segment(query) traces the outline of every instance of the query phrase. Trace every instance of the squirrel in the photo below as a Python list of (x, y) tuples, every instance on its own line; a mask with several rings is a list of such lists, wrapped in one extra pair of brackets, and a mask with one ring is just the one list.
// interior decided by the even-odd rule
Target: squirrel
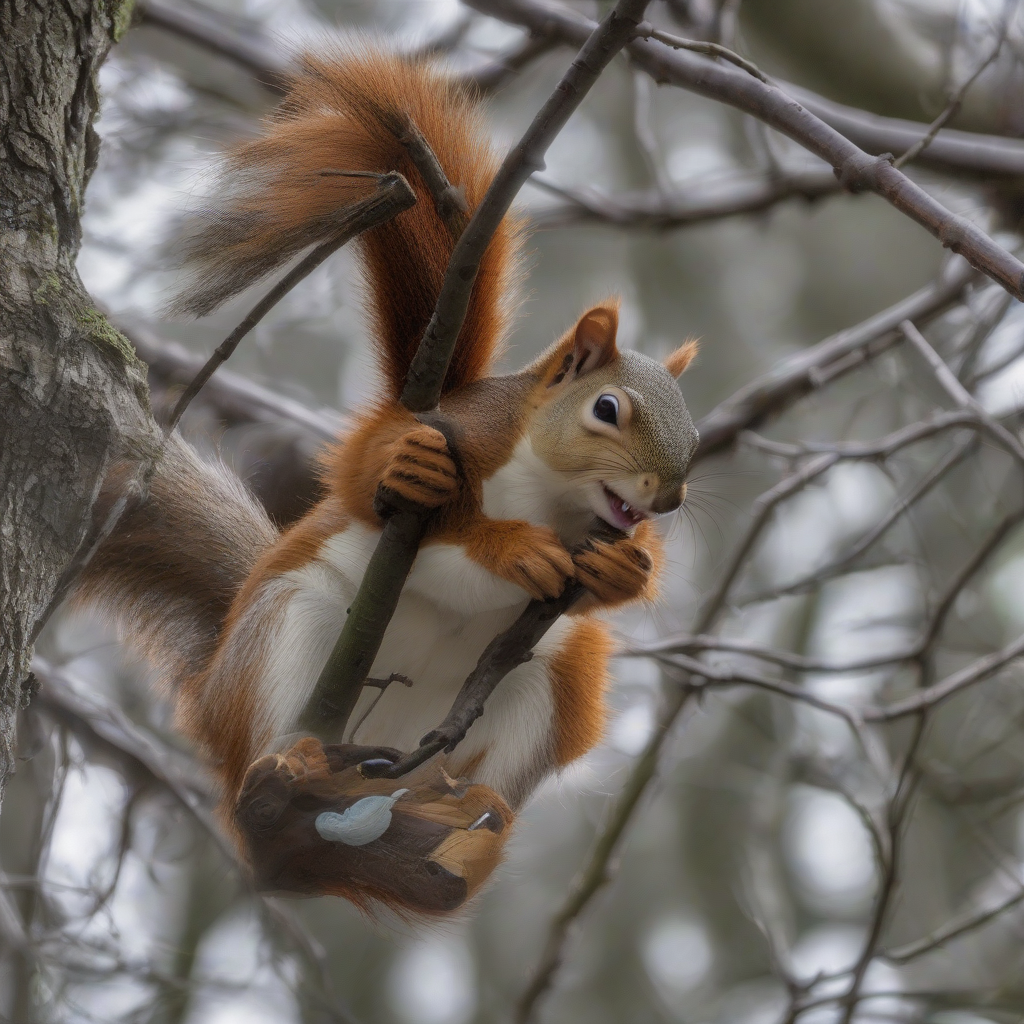
[[(398, 402), (408, 368), (431, 315), (455, 243), (396, 131), (396, 124), (414, 122), (473, 212), (498, 169), (477, 97), (438, 67), (366, 44), (304, 56), (282, 104), (256, 137), (228, 153), (218, 194), (200, 228), (183, 242), (196, 282), (177, 302), (178, 311), (203, 315), (335, 229), (339, 212), (371, 193), (373, 173), (401, 172), (418, 200), (412, 207), (358, 238), (381, 384), (341, 437), (321, 454), (323, 500), (283, 533), (226, 467), (205, 461), (177, 434), (169, 439), (146, 502), (128, 515), (87, 565), (76, 598), (109, 610), (129, 643), (153, 664), (173, 695), (177, 724), (205, 752), (230, 807), (245, 789), (249, 768), (270, 755), (264, 773), (288, 769), (289, 778), (351, 768), (353, 757), (320, 753), (305, 740), (283, 758), (382, 530), (374, 498), (381, 485), (431, 513), (426, 534), (370, 675), (403, 679), (380, 690), (364, 688), (347, 734), (332, 739), (357, 751), (408, 751), (443, 718), (486, 645), (517, 618), (530, 599), (557, 597), (571, 578), (583, 583), (586, 595), (546, 633), (528, 660), (505, 677), (458, 748), (436, 759), (446, 778), (495, 795), (496, 817), (512, 818), (543, 778), (580, 757), (599, 741), (605, 723), (611, 634), (594, 612), (653, 597), (663, 557), (653, 517), (679, 508), (698, 437), (676, 381), (696, 354), (696, 341), (687, 341), (663, 362), (617, 347), (618, 301), (601, 301), (518, 374), (490, 374), (509, 324), (525, 232), (507, 215), (487, 249), (444, 384), (438, 417), (416, 417)], [(319, 890), (418, 911), (416, 894), (340, 880)], [(116, 472), (101, 492), (99, 515), (119, 493)], [(614, 541), (593, 535), (594, 518), (618, 530)], [(373, 812), (387, 816), (392, 797), (374, 796)], [(500, 857), (491, 850), (477, 876), (486, 876)]]

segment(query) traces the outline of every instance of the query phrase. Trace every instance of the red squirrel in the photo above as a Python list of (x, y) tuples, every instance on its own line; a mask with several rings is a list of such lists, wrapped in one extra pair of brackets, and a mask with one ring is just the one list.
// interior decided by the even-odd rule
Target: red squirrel
[[(357, 240), (381, 382), (347, 431), (322, 453), (323, 500), (282, 534), (226, 467), (205, 462), (178, 436), (170, 438), (146, 503), (128, 517), (91, 562), (80, 585), (78, 601), (99, 603), (114, 615), (126, 640), (155, 665), (172, 692), (179, 726), (209, 758), (229, 808), (238, 800), (251, 765), (270, 754), (267, 770), (320, 779), (345, 770), (362, 796), (358, 837), (335, 870), (351, 876), (311, 889), (413, 910), (450, 910), (479, 887), (501, 855), (490, 847), (471, 871), (453, 855), (437, 861), (470, 882), (436, 906), (401, 882), (373, 880), (371, 835), (403, 807), (403, 779), (384, 790), (359, 783), (357, 760), (367, 749), (410, 751), (445, 715), (486, 644), (514, 621), (531, 598), (556, 597), (574, 577), (587, 593), (540, 641), (532, 658), (504, 678), (462, 743), (432, 767), (439, 822), (468, 800), (460, 829), (476, 828), (492, 805), (500, 833), (542, 779), (586, 753), (603, 735), (611, 638), (595, 611), (654, 596), (663, 550), (651, 517), (679, 508), (697, 435), (676, 382), (697, 351), (689, 341), (662, 362), (616, 347), (617, 301), (594, 306), (525, 370), (506, 376), (489, 375), (510, 321), (510, 301), (520, 268), (522, 230), (507, 216), (488, 247), (444, 385), (440, 408), (448, 437), (399, 405), (403, 382), (440, 290), (455, 242), (395, 130), (410, 117), (473, 212), (498, 168), (477, 98), (438, 68), (368, 46), (304, 57), (281, 106), (256, 137), (228, 154), (219, 193), (200, 229), (184, 244), (197, 278), (177, 308), (202, 315), (336, 228), (338, 213), (373, 190), (373, 179), (324, 171), (401, 172), (418, 202)], [(382, 528), (373, 500), (381, 484), (432, 512), (426, 535), (370, 675), (412, 682), (364, 690), (348, 730), (324, 754), (315, 740), (294, 744), (298, 719), (334, 643)], [(595, 516), (620, 532), (613, 542), (587, 535)], [(320, 835), (349, 827), (337, 816), (317, 819)]]

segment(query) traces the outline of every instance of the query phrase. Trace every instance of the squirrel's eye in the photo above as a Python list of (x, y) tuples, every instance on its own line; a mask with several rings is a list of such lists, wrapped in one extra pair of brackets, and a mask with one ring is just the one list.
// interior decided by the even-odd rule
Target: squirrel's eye
[(612, 395), (606, 394), (600, 396), (595, 403), (593, 409), (593, 413), (596, 419), (616, 426), (618, 421), (619, 404), (617, 398)]

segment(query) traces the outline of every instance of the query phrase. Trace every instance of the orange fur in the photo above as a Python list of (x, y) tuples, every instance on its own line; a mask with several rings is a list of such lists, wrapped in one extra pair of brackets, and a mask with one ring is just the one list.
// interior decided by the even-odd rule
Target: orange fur
[[(339, 213), (370, 196), (377, 187), (371, 178), (324, 175), (322, 171), (400, 172), (415, 190), (417, 204), (360, 238), (374, 336), (389, 398), (397, 398), (434, 307), (455, 243), (399, 137), (407, 114), (429, 143), (452, 185), (462, 190), (471, 212), (479, 204), (499, 165), (483, 125), (482, 111), (471, 92), (441, 70), (364, 44), (345, 50), (306, 54), (293, 78), (286, 102), (265, 122), (262, 136), (235, 149), (227, 158), (213, 217), (182, 244), (185, 260), (197, 270), (195, 285), (176, 303), (178, 311), (205, 313), (309, 244), (336, 232)], [(444, 386), (445, 393), (486, 375), (509, 327), (510, 302), (519, 272), (520, 227), (515, 219), (506, 215), (486, 251)]]
[(673, 377), (679, 377), (689, 366), (697, 355), (699, 350), (699, 341), (695, 338), (688, 338), (681, 346), (664, 358), (663, 364)]
[(479, 514), (460, 531), (460, 540), (468, 556), (492, 573), (521, 587), (533, 597), (541, 600), (560, 596), (573, 572), (573, 559), (552, 529), (523, 521), (490, 519)]
[(613, 643), (604, 624), (591, 618), (576, 621), (564, 644), (549, 663), (555, 707), (554, 726), (554, 757), (556, 765), (563, 766), (583, 755), (601, 740), (607, 716), (605, 696), (609, 686), (608, 661), (613, 651)]

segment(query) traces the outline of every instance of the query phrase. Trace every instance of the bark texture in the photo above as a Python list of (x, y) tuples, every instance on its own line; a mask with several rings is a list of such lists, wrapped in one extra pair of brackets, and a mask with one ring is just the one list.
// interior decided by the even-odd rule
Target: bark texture
[(99, 107), (95, 75), (111, 46), (128, 27), (133, 0), (0, 0), (0, 797), (12, 768), (16, 711), (22, 702), (34, 636), (62, 591), (62, 578), (79, 549), (88, 544), (94, 502), (105, 472), (115, 458), (152, 455), (156, 436), (149, 411), (144, 369), (127, 340), (94, 308), (75, 267), (81, 238), (80, 216), (85, 188), (97, 160), (99, 139), (91, 125)]

